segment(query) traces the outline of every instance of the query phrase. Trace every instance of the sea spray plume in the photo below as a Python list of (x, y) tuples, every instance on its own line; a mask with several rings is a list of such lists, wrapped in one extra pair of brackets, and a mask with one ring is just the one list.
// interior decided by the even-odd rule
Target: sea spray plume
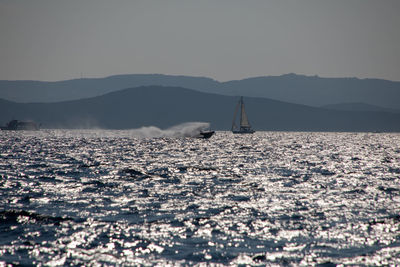
[(150, 138), (159, 137), (163, 136), (163, 131), (160, 129), (154, 126), (150, 126), (146, 127), (142, 127), (137, 129), (134, 129), (130, 131), (130, 135), (133, 137), (142, 138)]
[(168, 137), (195, 137), (199, 135), (200, 131), (209, 128), (211, 124), (204, 122), (188, 122), (182, 124), (176, 125), (164, 130), (154, 126), (142, 127), (138, 129), (131, 130), (131, 136), (139, 138), (145, 138)]

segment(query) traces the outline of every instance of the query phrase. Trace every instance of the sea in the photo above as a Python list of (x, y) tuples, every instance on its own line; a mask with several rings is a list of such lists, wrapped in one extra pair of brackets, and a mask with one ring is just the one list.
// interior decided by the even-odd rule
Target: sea
[(133, 130), (70, 130), (0, 131), (0, 266), (259, 266), (325, 266), (348, 265), (365, 266), (400, 265), (400, 133), (271, 132), (261, 131), (246, 135), (235, 135), (227, 131), (218, 131), (209, 139), (200, 139), (187, 133), (194, 129), (185, 125), (167, 130), (150, 127)]

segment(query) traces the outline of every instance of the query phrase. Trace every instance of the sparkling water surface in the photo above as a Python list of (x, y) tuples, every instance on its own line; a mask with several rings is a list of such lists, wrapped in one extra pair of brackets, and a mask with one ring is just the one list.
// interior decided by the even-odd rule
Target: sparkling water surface
[(400, 134), (368, 133), (257, 132), (252, 135), (234, 135), (229, 132), (218, 132), (209, 140), (182, 137), (138, 138), (133, 131), (77, 130), (44, 130), (36, 132), (0, 131), (0, 265), (191, 265), (213, 264), (220, 265), (332, 265), (336, 264), (377, 265), (400, 264)]

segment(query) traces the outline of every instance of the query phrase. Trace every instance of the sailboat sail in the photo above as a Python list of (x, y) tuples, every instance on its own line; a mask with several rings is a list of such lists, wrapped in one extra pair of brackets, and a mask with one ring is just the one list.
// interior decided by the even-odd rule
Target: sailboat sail
[(248, 118), (246, 114), (243, 101), (242, 100), (241, 107), (241, 116), (240, 127), (251, 127), (249, 123)]
[(237, 130), (236, 119), (237, 113), (240, 106), (240, 102), (238, 102), (238, 104), (236, 106), (233, 119), (232, 126), (231, 130), (234, 131), (236, 128)]
[[(232, 132), (235, 133), (253, 133), (256, 132), (252, 129), (250, 124), (246, 113), (245, 110), (243, 99), (243, 97), (241, 97), (239, 102), (237, 105), (235, 110), (234, 117), (232, 125)], [(239, 130), (236, 124), (236, 116), (239, 108), (240, 106), (240, 125)]]

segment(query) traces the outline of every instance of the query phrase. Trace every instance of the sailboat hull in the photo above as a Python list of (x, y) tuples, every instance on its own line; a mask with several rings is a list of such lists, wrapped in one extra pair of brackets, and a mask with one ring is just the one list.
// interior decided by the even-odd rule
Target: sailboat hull
[(235, 134), (253, 134), (255, 131), (251, 129), (249, 130), (233, 130), (232, 133)]

